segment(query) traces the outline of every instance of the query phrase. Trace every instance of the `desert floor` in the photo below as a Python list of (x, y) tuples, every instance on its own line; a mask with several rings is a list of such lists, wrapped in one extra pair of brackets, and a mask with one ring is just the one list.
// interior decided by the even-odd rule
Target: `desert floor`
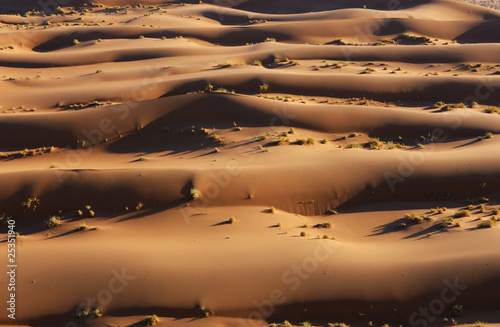
[[(40, 326), (143, 326), (147, 315), (157, 315), (159, 326), (261, 327), (275, 323), (279, 326), (398, 326), (500, 325), (500, 12), (456, 0), (308, 0), (229, 0), (174, 2), (151, 0), (1, 0), (0, 9), (0, 254), (2, 268), (15, 262), (14, 292), (8, 290), (12, 280), (4, 271), (0, 280), (1, 324)], [(11, 293), (15, 294), (15, 321), (8, 309)], [(15, 261), (7, 254), (15, 245)]]

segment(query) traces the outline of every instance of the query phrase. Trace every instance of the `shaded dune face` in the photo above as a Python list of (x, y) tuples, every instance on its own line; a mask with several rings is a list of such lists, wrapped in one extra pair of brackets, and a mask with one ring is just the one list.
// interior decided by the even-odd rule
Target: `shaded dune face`
[[(287, 320), (295, 326), (308, 321), (315, 327), (340, 322), (353, 326), (470, 324), (480, 321), (499, 324), (500, 258), (498, 247), (500, 213), (500, 12), (454, 0), (347, 1), (223, 0), (184, 3), (150, 0), (53, 1), (7, 0), (0, 3), (0, 205), (2, 253), (7, 253), (9, 241), (17, 231), (16, 322), (24, 325), (57, 326), (145, 325), (144, 316), (157, 314), (161, 326), (263, 326)], [(13, 320), (2, 313), (0, 323), (11, 324)], [(0, 298), (7, 302), (11, 296), (4, 288)], [(8, 256), (2, 254), (1, 261), (6, 267)]]

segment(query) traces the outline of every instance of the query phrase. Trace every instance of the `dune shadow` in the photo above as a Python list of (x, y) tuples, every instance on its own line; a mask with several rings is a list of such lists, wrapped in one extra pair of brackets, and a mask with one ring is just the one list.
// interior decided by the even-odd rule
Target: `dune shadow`
[(210, 225), (210, 227), (214, 227), (228, 225), (234, 224), (232, 223), (228, 220), (225, 220), (227, 221), (223, 221), (215, 224)]

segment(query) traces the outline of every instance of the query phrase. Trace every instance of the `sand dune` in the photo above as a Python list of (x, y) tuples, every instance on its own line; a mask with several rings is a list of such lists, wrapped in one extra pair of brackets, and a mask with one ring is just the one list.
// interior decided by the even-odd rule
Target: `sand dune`
[[(351, 326), (499, 325), (500, 257), (499, 249), (500, 161), (500, 12), (455, 0), (292, 1), (226, 0), (181, 3), (152, 0), (49, 1), (7, 0), (0, 3), (0, 177), (0, 201), (2, 264), (7, 268), (9, 240), (16, 236), (15, 321), (4, 310), (0, 323), (33, 326), (141, 326), (146, 315), (158, 315), (160, 326), (266, 326), (286, 320), (295, 326), (320, 326), (342, 322)], [(11, 298), (7, 279), (1, 279), (1, 298), (4, 304)]]

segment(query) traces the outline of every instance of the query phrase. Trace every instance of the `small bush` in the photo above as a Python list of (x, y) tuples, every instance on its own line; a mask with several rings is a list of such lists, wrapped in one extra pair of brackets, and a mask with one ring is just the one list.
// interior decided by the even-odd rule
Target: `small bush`
[(496, 220), (490, 219), (481, 222), (477, 224), (477, 228), (491, 228), (495, 226), (497, 222)]
[(455, 304), (452, 308), (450, 312), (450, 314), (454, 317), (459, 317), (463, 315), (463, 306), (459, 304)]
[(269, 87), (269, 84), (265, 83), (259, 86), (259, 90), (261, 93), (264, 92), (268, 91)]
[(36, 207), (40, 204), (40, 200), (38, 198), (34, 197), (33, 198), (29, 198), (24, 202), (22, 204), (23, 208), (24, 206), (26, 210), (30, 210), (35, 211)]
[(262, 62), (259, 60), (254, 60), (250, 62), (250, 65), (255, 66), (262, 66)]
[(49, 229), (54, 228), (61, 225), (62, 224), (59, 216), (50, 216), (45, 222), (46, 227)]
[(314, 139), (310, 138), (306, 139), (298, 139), (296, 140), (296, 144), (301, 145), (314, 145), (315, 143)]
[(452, 226), (456, 224), (455, 220), (451, 217), (449, 218), (444, 219), (440, 221), (435, 225), (439, 228), (443, 228), (442, 229)]
[(150, 316), (146, 316), (142, 321), (142, 323), (146, 326), (153, 326), (159, 323), (160, 321), (160, 319), (155, 315), (148, 315)]
[(82, 224), (81, 222), (77, 228), (78, 231), (84, 231), (88, 228), (86, 224), (85, 223), (84, 221)]
[(360, 149), (364, 147), (361, 144), (357, 143), (349, 143), (347, 144), (346, 144), (345, 148), (348, 149), (356, 148)]
[(440, 101), (434, 104), (434, 108), (438, 108), (442, 107), (446, 105), (444, 102)]
[(379, 138), (370, 138), (367, 143), (371, 149), (381, 149), (381, 148), (383, 144), (380, 140)]
[(431, 220), (429, 217), (423, 214), (411, 213), (412, 214), (407, 213), (404, 217), (407, 221), (408, 220), (413, 223), (421, 223), (425, 220)]
[(234, 66), (232, 65), (234, 64), (228, 61), (224, 61), (224, 62), (218, 64), (217, 66), (221, 68), (226, 68)]
[(269, 143), (274, 146), (279, 146), (289, 143), (289, 139), (284, 137), (280, 137), (279, 139), (273, 140), (273, 141)]
[(466, 209), (461, 209), (463, 210), (456, 211), (453, 216), (453, 218), (457, 218), (470, 217), (471, 215), (470, 211)]
[(236, 218), (233, 216), (229, 218), (228, 222), (231, 224), (237, 223), (236, 222)]
[(495, 113), (500, 113), (500, 107), (490, 106), (491, 107), (487, 107), (485, 110), (486, 113), (494, 114)]
[(191, 197), (195, 200), (199, 198), (200, 198), (201, 194), (201, 193), (198, 189), (194, 188), (193, 187), (190, 191), (190, 193)]

